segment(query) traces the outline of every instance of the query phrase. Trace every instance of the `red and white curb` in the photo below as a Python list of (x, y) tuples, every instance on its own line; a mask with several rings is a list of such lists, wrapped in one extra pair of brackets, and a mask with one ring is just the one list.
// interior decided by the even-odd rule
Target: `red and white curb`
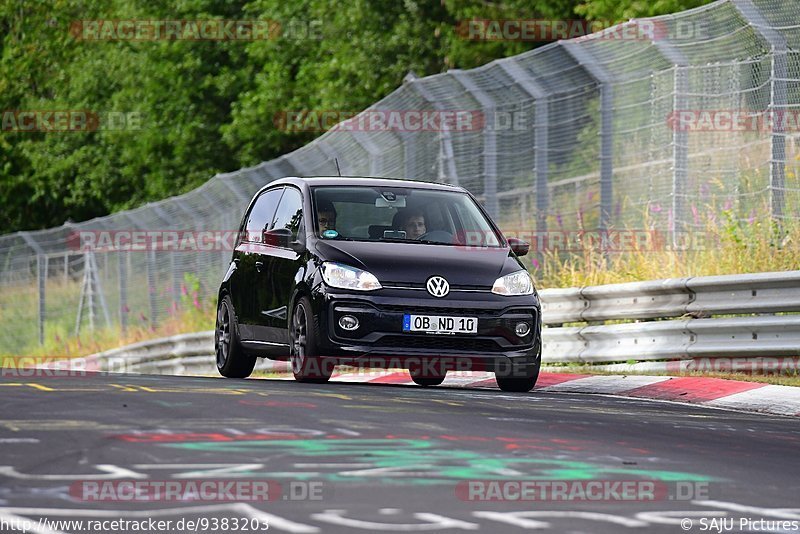
[[(554, 373), (543, 373), (539, 377), (534, 391), (614, 395), (626, 397), (662, 400), (777, 415), (800, 416), (800, 387), (773, 385), (715, 378), (625, 375), (597, 375)], [(334, 382), (388, 384), (401, 385), (414, 385), (407, 371), (391, 371), (365, 370), (361, 372), (335, 374), (330, 380)], [(449, 373), (442, 386), (468, 388), (497, 388), (493, 373), (483, 372), (458, 372)]]

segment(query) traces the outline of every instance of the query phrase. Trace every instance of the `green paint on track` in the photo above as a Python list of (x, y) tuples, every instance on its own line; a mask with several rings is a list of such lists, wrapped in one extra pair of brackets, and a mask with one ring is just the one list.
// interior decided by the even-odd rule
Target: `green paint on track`
[[(280, 458), (280, 472), (238, 472), (239, 477), (265, 477), (295, 479), (323, 479), (339, 482), (355, 482), (378, 481), (389, 484), (423, 485), (452, 483), (461, 480), (589, 480), (602, 479), (707, 482), (718, 479), (694, 473), (610, 466), (580, 461), (538, 458), (500, 457), (488, 454), (449, 448), (454, 444), (428, 440), (400, 439), (306, 439), (302, 440), (269, 440), (226, 442), (204, 442), (165, 444), (160, 446), (205, 452), (226, 453), (263, 453)], [(314, 463), (313, 473), (286, 469), (293, 463)], [(325, 458), (329, 458), (335, 472), (325, 473)], [(341, 463), (359, 464), (341, 468)], [(299, 459), (292, 462), (291, 456)]]

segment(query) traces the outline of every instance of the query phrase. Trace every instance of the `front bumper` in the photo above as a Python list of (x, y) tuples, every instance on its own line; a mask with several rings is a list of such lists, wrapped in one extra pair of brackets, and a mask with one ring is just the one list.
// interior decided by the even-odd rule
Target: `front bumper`
[[(388, 367), (411, 368), (418, 364), (428, 366), (433, 362), (442, 369), (468, 371), (487, 371), (503, 373), (524, 373), (539, 364), (541, 323), (540, 310), (536, 296), (504, 297), (485, 291), (455, 291), (442, 300), (429, 296), (423, 291), (404, 289), (384, 289), (369, 293), (333, 292), (318, 292), (315, 299), (320, 325), (322, 354), (343, 364), (368, 367)], [(403, 319), (405, 314), (475, 317), (479, 320), (477, 334), (431, 334), (403, 332)], [(359, 328), (351, 332), (346, 331), (337, 324), (342, 315), (350, 315), (359, 319)], [(517, 336), (514, 329), (518, 322), (527, 322), (531, 331), (524, 337)]]

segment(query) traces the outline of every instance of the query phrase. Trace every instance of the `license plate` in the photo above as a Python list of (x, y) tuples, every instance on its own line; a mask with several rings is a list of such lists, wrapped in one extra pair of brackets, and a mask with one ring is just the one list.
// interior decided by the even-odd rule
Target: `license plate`
[(417, 315), (405, 314), (403, 324), (403, 332), (421, 332), (441, 334), (452, 334), (477, 333), (478, 319), (475, 317), (462, 317)]

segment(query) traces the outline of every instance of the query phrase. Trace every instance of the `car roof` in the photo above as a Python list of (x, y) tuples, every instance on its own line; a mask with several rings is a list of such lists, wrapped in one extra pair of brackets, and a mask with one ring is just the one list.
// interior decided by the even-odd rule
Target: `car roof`
[(464, 191), (464, 189), (455, 185), (413, 180), (357, 176), (315, 176), (313, 177), (288, 177), (279, 179), (269, 183), (265, 188), (277, 185), (286, 184), (300, 185), (305, 184), (312, 187), (317, 186), (366, 186), (389, 187), (409, 187), (434, 190), (459, 191)]

